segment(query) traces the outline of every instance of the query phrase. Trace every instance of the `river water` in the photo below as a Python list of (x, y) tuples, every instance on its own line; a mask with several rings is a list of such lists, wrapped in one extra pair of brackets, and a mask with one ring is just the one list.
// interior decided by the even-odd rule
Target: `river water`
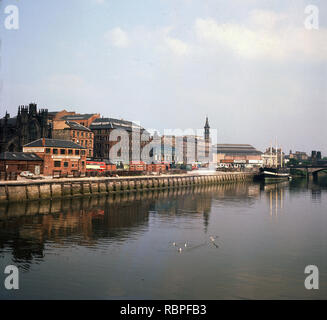
[[(321, 176), (317, 181), (296, 180), (277, 184), (233, 183), (195, 188), (125, 194), (114, 196), (0, 205), (0, 299), (327, 299), (327, 176)], [(6, 290), (4, 284), (5, 277), (4, 270), (7, 265), (16, 265), (19, 269), (19, 290)], [(304, 270), (307, 265), (316, 265), (319, 270), (319, 290), (307, 290), (304, 285), (305, 276)]]

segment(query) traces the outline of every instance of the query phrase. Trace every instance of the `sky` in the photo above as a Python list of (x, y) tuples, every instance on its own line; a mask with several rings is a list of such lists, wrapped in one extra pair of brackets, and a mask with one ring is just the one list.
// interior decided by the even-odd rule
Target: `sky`
[[(279, 144), (286, 152), (320, 150), (327, 157), (326, 125), (327, 121), (327, 2), (322, 0), (152, 0), (0, 0), (1, 63), (0, 68), (0, 117), (4, 116), (6, 109), (12, 116), (16, 115), (18, 106), (36, 102), (39, 108), (46, 108), (52, 111), (64, 109), (81, 113), (99, 113), (105, 117), (122, 118), (138, 122), (147, 129), (156, 129), (163, 133), (165, 129), (203, 128), (207, 115), (212, 130), (217, 130), (217, 143), (248, 143), (263, 151), (277, 138)], [(7, 16), (4, 9), (9, 5), (15, 5), (19, 10), (19, 29), (7, 30), (4, 23)], [(308, 5), (314, 5), (318, 10), (317, 28), (308, 29), (306, 24), (309, 13), (304, 12)]]

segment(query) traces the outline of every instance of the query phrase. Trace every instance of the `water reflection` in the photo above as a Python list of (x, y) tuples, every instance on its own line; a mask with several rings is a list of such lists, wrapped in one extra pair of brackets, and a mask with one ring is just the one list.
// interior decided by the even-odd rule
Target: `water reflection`
[(161, 219), (181, 217), (185, 219), (201, 218), (203, 222), (204, 232), (207, 232), (213, 200), (217, 201), (227, 199), (231, 206), (233, 202), (239, 205), (243, 202), (249, 202), (260, 195), (260, 189), (258, 185), (243, 183), (212, 186), (156, 191), (144, 193), (132, 193), (118, 194), (107, 197), (93, 197), (59, 200), (5, 204), (0, 204), (0, 252), (6, 251), (12, 253), (14, 263), (30, 263), (44, 259), (45, 244), (49, 243), (58, 247), (77, 245), (97, 248), (99, 244), (124, 241), (147, 231), (149, 222), (149, 215), (161, 214)]
[(271, 217), (276, 216), (274, 217), (278, 217), (278, 214), (282, 213), (284, 205), (285, 191), (285, 189), (289, 186), (289, 182), (284, 181), (279, 183), (266, 184), (262, 184), (261, 188), (266, 196), (268, 200), (269, 204), (269, 213)]
[[(288, 275), (291, 282), (289, 293), (292, 298), (299, 292), (298, 285), (303, 283), (302, 259), (307, 265), (316, 259), (325, 264), (324, 248), (324, 216), (318, 214), (327, 192), (327, 180), (323, 177), (316, 181), (303, 179), (271, 184), (234, 183), (139, 193), (118, 194), (105, 197), (94, 197), (0, 205), (0, 266), (13, 262), (31, 276), (24, 286), (28, 288), (35, 282), (35, 287), (28, 292), (36, 297), (42, 296), (38, 274), (33, 270), (33, 266), (46, 264), (43, 274), (47, 276), (49, 265), (53, 266), (53, 285), (59, 282), (61, 286), (54, 296), (69, 298), (73, 295), (92, 298), (99, 294), (101, 299), (110, 288), (115, 288), (113, 296), (123, 296), (129, 298), (200, 298), (197, 294), (202, 293), (201, 298), (256, 297), (258, 288), (269, 297), (278, 295), (284, 274)], [(56, 270), (57, 262), (63, 270), (72, 270), (76, 273), (75, 288), (69, 278)], [(314, 204), (313, 223), (301, 207)], [(147, 285), (143, 282), (141, 288), (138, 280), (141, 276), (149, 281)], [(292, 270), (300, 267), (297, 278), (292, 277)], [(67, 257), (71, 263), (76, 262), (75, 270), (62, 257)], [(97, 273), (105, 273), (107, 281), (97, 277)], [(98, 271), (89, 275), (89, 268), (94, 268)], [(0, 289), (0, 297), (7, 295)], [(194, 286), (198, 291), (191, 294)], [(82, 282), (84, 290), (78, 289)]]
[(91, 247), (95, 247), (105, 239), (118, 242), (128, 239), (147, 230), (149, 221), (149, 215), (161, 214), (162, 220), (168, 217), (201, 218), (203, 223), (204, 230), (207, 234), (210, 218), (210, 213), (213, 207), (220, 207), (252, 205), (264, 194), (268, 200), (268, 204), (270, 216), (277, 216), (282, 213), (285, 194), (285, 190), (311, 189), (312, 201), (321, 201), (321, 191), (326, 185), (313, 180), (309, 184), (305, 179), (291, 181), (269, 184), (235, 183), (201, 187), (148, 192), (144, 193), (127, 193), (104, 197), (91, 197), (60, 200), (4, 204), (0, 204), (0, 251), (12, 251), (14, 262), (30, 262), (34, 259), (42, 259), (44, 255), (44, 246), (46, 242), (54, 243), (59, 247), (73, 244)]

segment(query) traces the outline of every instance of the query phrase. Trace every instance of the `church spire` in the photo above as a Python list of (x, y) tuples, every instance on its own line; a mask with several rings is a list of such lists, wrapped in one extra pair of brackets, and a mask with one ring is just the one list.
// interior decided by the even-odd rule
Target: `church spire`
[(206, 120), (204, 128), (205, 147), (205, 156), (206, 158), (209, 157), (210, 152), (210, 128), (208, 120), (208, 116), (206, 116)]
[(204, 128), (206, 129), (210, 129), (209, 123), (208, 120), (208, 116), (206, 116), (206, 120)]

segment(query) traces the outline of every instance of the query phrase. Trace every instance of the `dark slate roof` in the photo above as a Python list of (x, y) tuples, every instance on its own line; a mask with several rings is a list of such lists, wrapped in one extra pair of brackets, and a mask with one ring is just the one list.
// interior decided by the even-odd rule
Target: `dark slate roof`
[(80, 124), (73, 121), (66, 121), (66, 123), (71, 129), (78, 130), (87, 131), (91, 131), (90, 129)]
[(85, 120), (89, 119), (93, 116), (97, 114), (77, 114), (75, 115), (67, 115), (62, 117), (61, 119), (64, 120), (70, 120), (74, 121), (75, 120)]
[(231, 154), (236, 155), (241, 154), (258, 155), (262, 154), (262, 152), (255, 149), (252, 145), (246, 144), (218, 144), (213, 147), (215, 153)]
[(34, 153), (15, 152), (2, 152), (4, 153), (0, 153), (0, 160), (16, 160), (33, 161), (42, 161), (42, 159)]
[[(17, 121), (17, 117), (12, 117), (14, 118), (8, 118), (7, 120), (7, 124), (11, 126), (15, 126)], [(4, 118), (0, 119), (1, 126), (2, 125), (6, 124), (5, 123), (5, 118)]]
[(130, 121), (116, 119), (110, 118), (96, 118), (92, 123), (90, 127), (91, 130), (102, 129), (120, 129), (131, 130), (133, 125), (134, 129), (139, 128), (140, 130), (144, 129), (142, 127)]
[[(72, 141), (68, 140), (50, 139), (45, 138), (45, 147), (63, 148), (80, 149), (87, 149), (77, 144)], [(42, 147), (43, 145), (42, 138), (38, 139), (23, 146), (26, 147)]]

